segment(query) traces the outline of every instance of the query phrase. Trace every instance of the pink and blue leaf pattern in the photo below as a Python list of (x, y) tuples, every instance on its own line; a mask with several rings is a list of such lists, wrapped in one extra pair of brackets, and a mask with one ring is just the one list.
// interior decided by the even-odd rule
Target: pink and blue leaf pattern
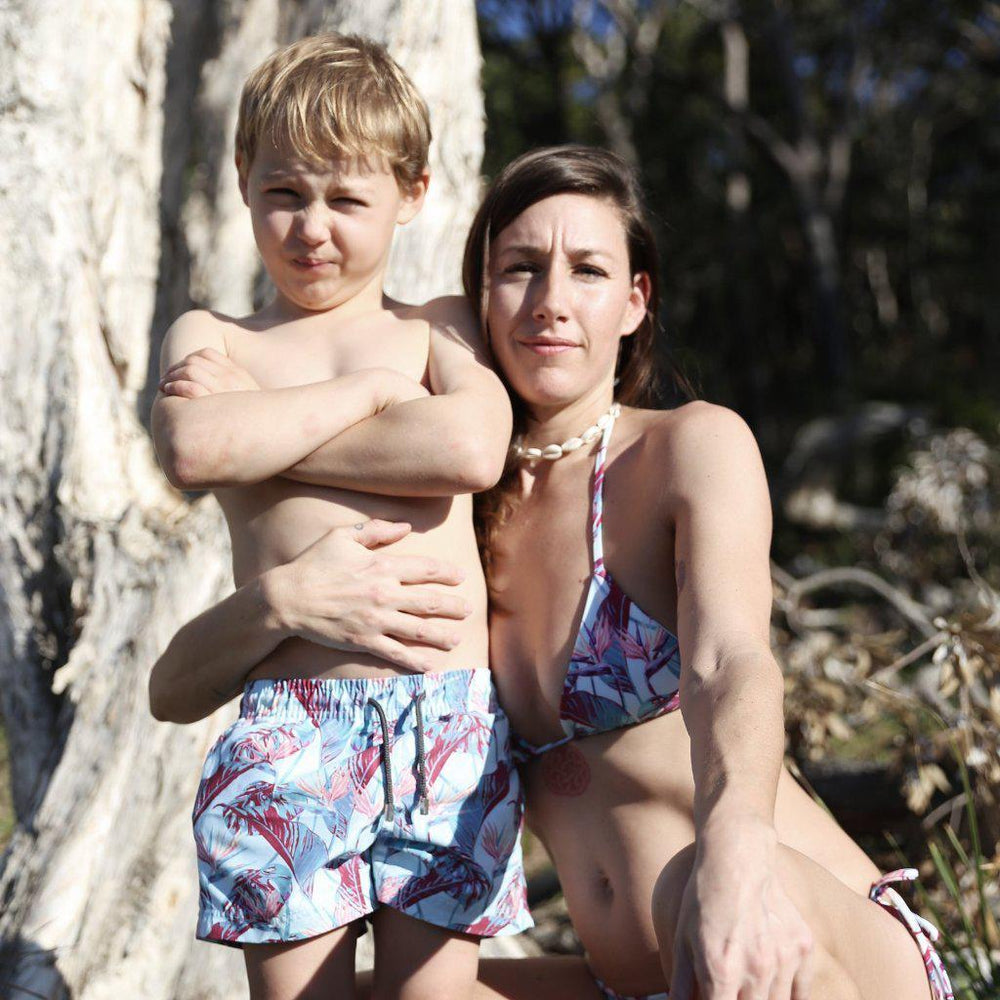
[(680, 657), (677, 639), (670, 631), (642, 611), (605, 572), (602, 576), (594, 576), (565, 680), (560, 709), (562, 729), (568, 737), (578, 737), (610, 731), (660, 716), (676, 709), (679, 704)]
[(679, 707), (680, 658), (677, 637), (634, 603), (609, 574), (604, 559), (603, 526), (603, 495), (609, 443), (614, 422), (614, 414), (605, 429), (596, 458), (591, 506), (592, 573), (582, 618), (567, 669), (560, 702), (560, 723), (565, 737), (538, 747), (519, 739), (515, 749), (519, 760), (526, 760), (573, 739), (624, 728), (668, 713)]
[[(342, 926), (388, 904), (430, 923), (467, 933), (512, 934), (530, 926), (519, 838), (522, 810), (519, 778), (509, 759), (509, 723), (498, 707), (488, 670), (471, 670), (385, 680), (281, 680), (252, 682), (244, 696), (241, 716), (211, 749), (204, 767), (194, 814), (200, 885), (198, 937), (229, 945), (300, 940)], [(424, 691), (422, 736), (430, 812), (417, 810), (415, 694)], [(390, 745), (383, 748), (381, 729), (367, 699), (374, 695), (390, 720)], [(392, 808), (386, 817), (385, 766), (392, 770)]]

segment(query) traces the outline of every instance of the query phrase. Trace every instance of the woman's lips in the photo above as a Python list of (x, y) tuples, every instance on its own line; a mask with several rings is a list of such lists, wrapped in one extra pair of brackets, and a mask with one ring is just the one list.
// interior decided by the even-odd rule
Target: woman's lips
[(562, 340), (534, 340), (530, 341), (520, 341), (521, 346), (535, 353), (543, 355), (555, 355), (572, 349), (578, 345), (571, 342)]

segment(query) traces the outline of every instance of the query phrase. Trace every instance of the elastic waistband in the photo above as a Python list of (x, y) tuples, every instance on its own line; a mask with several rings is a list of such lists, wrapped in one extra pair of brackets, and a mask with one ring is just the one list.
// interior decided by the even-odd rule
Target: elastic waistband
[(490, 671), (484, 667), (423, 674), (410, 674), (376, 678), (296, 678), (255, 680), (245, 686), (239, 713), (242, 718), (274, 717), (317, 721), (359, 711), (373, 698), (389, 717), (394, 717), (410, 707), (417, 696), (423, 692), (423, 711), (429, 715), (440, 715), (460, 709), (491, 713), (497, 710), (496, 696)]

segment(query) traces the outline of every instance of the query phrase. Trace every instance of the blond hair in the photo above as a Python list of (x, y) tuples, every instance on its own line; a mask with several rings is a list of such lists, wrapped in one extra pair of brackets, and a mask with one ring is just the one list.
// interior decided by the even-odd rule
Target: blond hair
[(313, 164), (341, 158), (380, 159), (389, 165), (401, 187), (413, 186), (426, 166), (431, 134), (427, 106), (411, 81), (381, 45), (360, 36), (326, 33), (302, 39), (273, 53), (249, 75), (242, 91), (236, 133), (236, 149), (244, 178), (261, 143), (288, 144), (295, 155)]

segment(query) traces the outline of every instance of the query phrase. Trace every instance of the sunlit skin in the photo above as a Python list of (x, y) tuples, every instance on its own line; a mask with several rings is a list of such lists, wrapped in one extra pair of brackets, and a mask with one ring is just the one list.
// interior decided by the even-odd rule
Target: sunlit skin
[(613, 203), (575, 194), (563, 194), (535, 203), (504, 229), (493, 244), (489, 270), (488, 332), (497, 363), (506, 373), (514, 391), (531, 405), (532, 415), (539, 420), (555, 419), (557, 427), (565, 424), (568, 436), (585, 426), (578, 419), (601, 405), (611, 390), (610, 382), (620, 338), (632, 334), (645, 315), (649, 284), (646, 274), (630, 274), (628, 251), (619, 213)]
[(401, 187), (394, 173), (380, 160), (341, 159), (313, 165), (293, 155), (283, 144), (262, 144), (247, 172), (240, 168), (240, 190), (249, 209), (257, 247), (278, 294), (271, 308), (284, 319), (340, 308), (342, 317), (381, 305), (383, 280), (395, 225), (407, 224), (421, 209), (428, 182), (427, 171), (412, 185)]

